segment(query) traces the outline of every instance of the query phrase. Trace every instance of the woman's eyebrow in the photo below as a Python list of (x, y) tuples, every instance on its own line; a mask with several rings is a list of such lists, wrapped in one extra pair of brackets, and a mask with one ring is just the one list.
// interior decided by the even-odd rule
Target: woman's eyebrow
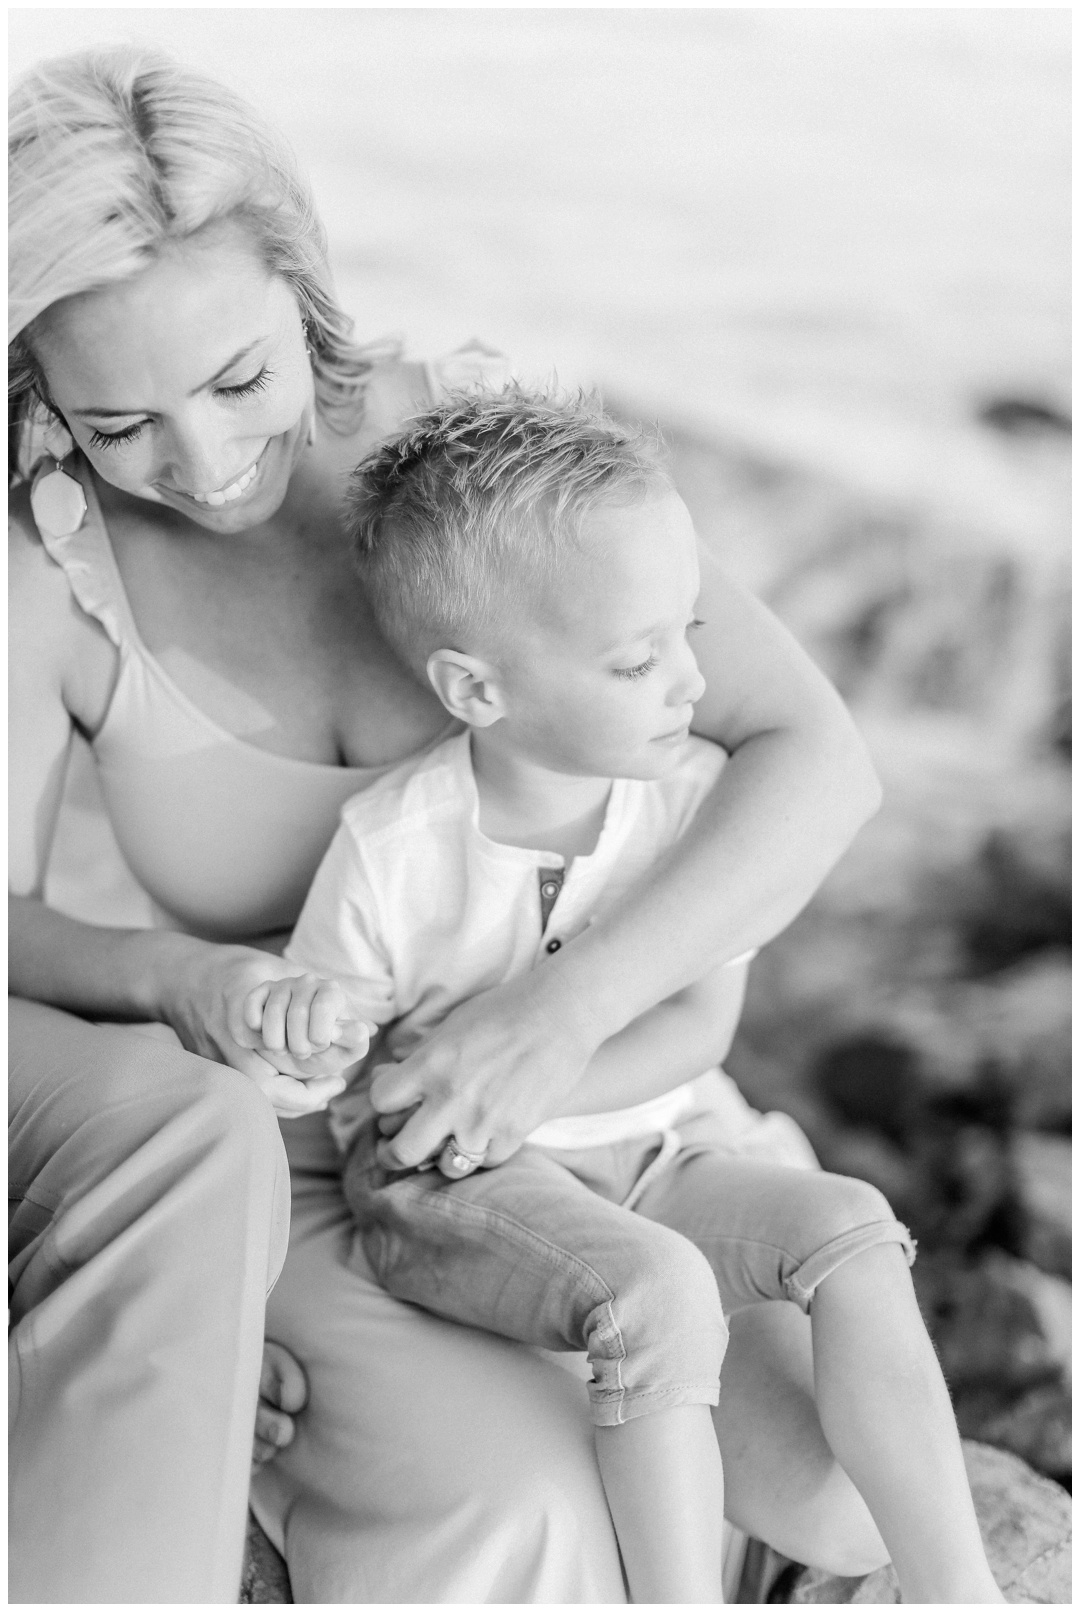
[[(267, 336), (260, 336), (235, 353), (205, 382), (196, 387), (188, 396), (193, 396), (213, 385), (235, 365), (267, 340)], [(78, 417), (91, 416), (99, 418), (116, 418), (131, 417), (152, 411), (136, 408), (121, 409), (90, 406), (71, 410)]]

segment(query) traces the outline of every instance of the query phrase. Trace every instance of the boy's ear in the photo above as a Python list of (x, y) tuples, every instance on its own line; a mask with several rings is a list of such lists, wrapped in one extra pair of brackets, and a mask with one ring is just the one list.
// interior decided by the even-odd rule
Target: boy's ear
[(438, 649), (430, 655), (427, 662), (428, 678), (444, 706), (451, 715), (471, 726), (486, 728), (505, 715), (505, 705), (491, 666), (481, 659), (451, 649)]

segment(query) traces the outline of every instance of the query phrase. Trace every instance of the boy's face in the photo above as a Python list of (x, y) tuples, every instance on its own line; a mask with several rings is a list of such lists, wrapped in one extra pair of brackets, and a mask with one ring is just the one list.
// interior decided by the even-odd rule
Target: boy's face
[(690, 645), (699, 580), (695, 533), (688, 510), (676, 492), (660, 487), (635, 505), (596, 507), (581, 523), (580, 550), (571, 552), (557, 581), (542, 586), (530, 619), (513, 622), (514, 645), (499, 657), (499, 681), (507, 713), (496, 725), (498, 741), (551, 770), (586, 776), (655, 778), (667, 771), (688, 732), (694, 705), (706, 687)]

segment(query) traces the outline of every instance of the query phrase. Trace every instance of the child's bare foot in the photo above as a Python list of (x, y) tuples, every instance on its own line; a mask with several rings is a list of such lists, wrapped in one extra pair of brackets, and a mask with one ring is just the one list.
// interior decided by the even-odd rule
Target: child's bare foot
[(293, 1418), (306, 1405), (308, 1394), (307, 1380), (302, 1368), (293, 1355), (281, 1344), (267, 1339), (264, 1343), (262, 1372), (260, 1380), (252, 1461), (253, 1470), (257, 1470), (292, 1442), (295, 1430)]

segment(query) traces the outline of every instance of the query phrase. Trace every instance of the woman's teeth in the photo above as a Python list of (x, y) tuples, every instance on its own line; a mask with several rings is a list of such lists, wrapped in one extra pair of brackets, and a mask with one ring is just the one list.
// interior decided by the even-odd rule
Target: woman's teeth
[(191, 494), (195, 501), (212, 506), (217, 507), (241, 497), (251, 484), (257, 474), (258, 462), (256, 462), (236, 481), (223, 489), (206, 494)]

